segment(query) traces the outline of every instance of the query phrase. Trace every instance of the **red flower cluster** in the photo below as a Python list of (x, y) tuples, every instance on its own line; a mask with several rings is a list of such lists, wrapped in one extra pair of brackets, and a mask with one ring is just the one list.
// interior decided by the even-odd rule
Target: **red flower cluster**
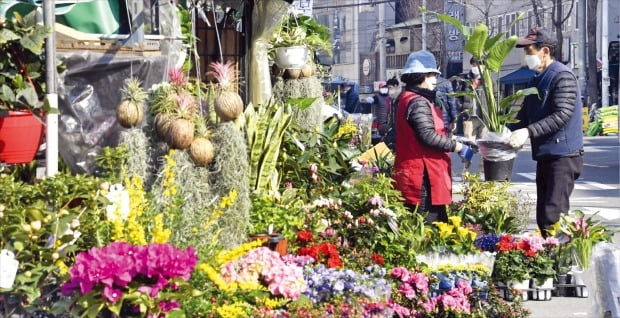
[(383, 257), (379, 254), (378, 253), (374, 253), (371, 257), (371, 259), (374, 263), (378, 265), (383, 266), (385, 262)]
[(339, 256), (338, 251), (336, 245), (329, 243), (321, 243), (323, 244), (309, 246), (300, 248), (297, 253), (300, 256), (309, 256), (315, 259), (319, 263), (325, 262), (328, 267), (343, 267), (343, 264)]
[(509, 234), (502, 236), (497, 244), (499, 252), (500, 251), (509, 251), (517, 249), (517, 245), (514, 240), (513, 236)]
[(311, 232), (307, 231), (301, 231), (297, 233), (297, 241), (303, 244), (310, 242), (313, 238), (313, 234)]

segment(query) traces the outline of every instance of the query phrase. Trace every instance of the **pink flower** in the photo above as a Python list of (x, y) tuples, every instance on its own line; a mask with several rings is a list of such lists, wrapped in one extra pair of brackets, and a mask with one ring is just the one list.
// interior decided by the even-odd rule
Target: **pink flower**
[(416, 293), (412, 286), (411, 285), (407, 283), (403, 283), (399, 288), (399, 292), (404, 295), (407, 299), (411, 300), (416, 297)]
[(392, 306), (393, 312), (399, 317), (410, 317), (411, 315), (410, 310), (407, 308), (398, 304), (399, 303), (394, 303)]
[[(398, 279), (402, 279), (400, 280), (403, 281), (402, 278), (403, 276), (407, 275), (408, 278), (408, 270), (404, 267), (394, 267), (391, 272), (390, 275), (392, 278)], [(405, 279), (404, 281), (406, 281)]]
[(422, 304), (422, 307), (426, 313), (431, 313), (435, 311), (436, 307), (436, 298), (432, 298), (427, 300)]
[(368, 203), (379, 208), (380, 208), (383, 206), (383, 202), (382, 198), (378, 195), (376, 194), (374, 195), (368, 199)]
[(460, 278), (456, 284), (457, 289), (461, 291), (464, 295), (468, 295), (472, 293), (472, 288), (470, 284), (465, 280)]
[(559, 244), (559, 240), (555, 237), (550, 237), (552, 236), (548, 237), (547, 237), (545, 241), (545, 244), (552, 246), (558, 246)]
[(429, 280), (427, 275), (423, 273), (417, 273), (413, 275), (412, 275), (410, 279), (409, 280), (410, 283), (414, 284), (419, 291), (423, 294), (427, 294), (428, 292), (428, 284)]
[(108, 301), (112, 303), (116, 303), (117, 302), (119, 298), (121, 298), (123, 294), (122, 291), (113, 288), (108, 286), (105, 286), (103, 290), (103, 295)]
[(288, 182), (285, 182), (285, 188), (288, 189), (292, 189), (293, 187), (292, 183), (290, 181), (286, 181)]
[(312, 174), (316, 174), (318, 172), (318, 168), (317, 164), (314, 164), (314, 163), (310, 165), (309, 170)]

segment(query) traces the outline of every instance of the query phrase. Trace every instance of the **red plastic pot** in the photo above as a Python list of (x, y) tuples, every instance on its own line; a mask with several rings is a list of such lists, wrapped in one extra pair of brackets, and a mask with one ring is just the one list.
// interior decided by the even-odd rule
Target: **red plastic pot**
[(29, 111), (8, 111), (8, 116), (0, 116), (0, 161), (9, 164), (30, 163), (34, 158), (40, 145), (43, 131), (43, 123), (38, 119)]

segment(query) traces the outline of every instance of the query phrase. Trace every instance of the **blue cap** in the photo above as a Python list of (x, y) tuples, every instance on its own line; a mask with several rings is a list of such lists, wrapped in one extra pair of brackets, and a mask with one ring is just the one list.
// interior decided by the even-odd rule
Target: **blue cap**
[(434, 56), (431, 52), (424, 50), (420, 50), (422, 51), (417, 51), (410, 54), (403, 69), (402, 74), (419, 73), (434, 73), (441, 74), (437, 67), (436, 61)]

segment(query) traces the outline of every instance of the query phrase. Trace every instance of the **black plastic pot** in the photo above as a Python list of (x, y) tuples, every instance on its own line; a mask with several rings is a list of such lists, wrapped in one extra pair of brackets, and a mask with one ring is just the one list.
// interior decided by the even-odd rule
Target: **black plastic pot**
[(514, 158), (506, 161), (493, 161), (483, 160), (484, 176), (486, 181), (510, 181), (514, 164)]

